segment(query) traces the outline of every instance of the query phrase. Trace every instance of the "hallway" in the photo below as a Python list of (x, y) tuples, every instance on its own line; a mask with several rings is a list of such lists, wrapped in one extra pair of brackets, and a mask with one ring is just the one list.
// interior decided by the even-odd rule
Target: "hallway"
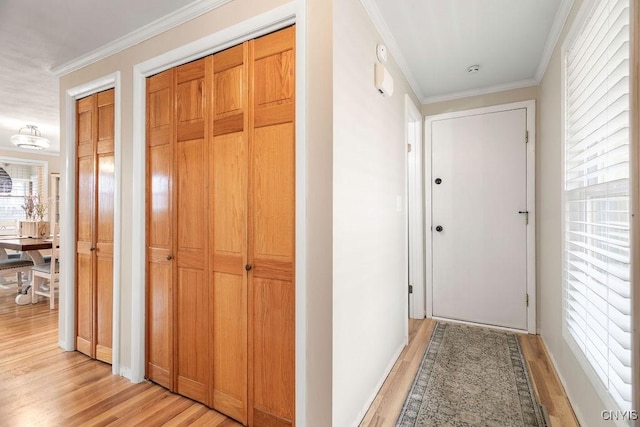
[[(236, 422), (219, 413), (191, 400), (169, 392), (164, 388), (149, 382), (133, 384), (123, 377), (111, 375), (111, 366), (91, 359), (77, 352), (63, 352), (57, 345), (57, 322), (58, 310), (49, 310), (47, 303), (19, 306), (14, 303), (14, 290), (0, 290), (0, 418), (4, 424), (17, 426), (28, 425), (64, 426), (81, 425), (183, 425), (240, 426)], [(409, 321), (410, 345), (405, 348), (362, 422), (362, 426), (393, 426), (421, 361), (435, 322), (429, 319)], [(539, 400), (547, 409), (552, 426), (577, 426), (571, 407), (550, 363), (538, 336), (524, 335), (519, 339), (528, 364)]]

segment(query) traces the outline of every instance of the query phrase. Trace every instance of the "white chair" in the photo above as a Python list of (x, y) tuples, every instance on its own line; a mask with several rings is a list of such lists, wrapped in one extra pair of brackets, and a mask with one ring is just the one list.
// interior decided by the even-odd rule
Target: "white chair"
[(32, 303), (36, 303), (38, 295), (46, 297), (50, 299), (50, 309), (55, 309), (55, 295), (58, 291), (59, 277), (59, 227), (56, 225), (53, 235), (52, 244), (51, 257), (50, 261), (42, 264), (34, 265), (32, 269), (33, 278), (32, 297)]

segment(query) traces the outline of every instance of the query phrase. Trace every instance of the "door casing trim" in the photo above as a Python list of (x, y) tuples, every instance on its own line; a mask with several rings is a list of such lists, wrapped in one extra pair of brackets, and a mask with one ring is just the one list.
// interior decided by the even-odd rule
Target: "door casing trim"
[(426, 308), (428, 318), (433, 318), (433, 253), (432, 249), (433, 235), (431, 229), (432, 215), (432, 197), (430, 184), (432, 177), (431, 163), (432, 151), (432, 125), (434, 121), (521, 109), (526, 109), (526, 128), (528, 132), (528, 141), (526, 149), (527, 159), (527, 210), (529, 214), (529, 223), (527, 227), (527, 268), (526, 287), (529, 298), (529, 304), (527, 308), (527, 332), (531, 334), (537, 334), (536, 303), (537, 299), (536, 288), (536, 229), (535, 181), (535, 147), (536, 135), (535, 100), (517, 102), (429, 116), (425, 117), (424, 138), (424, 208), (425, 250)]
[[(422, 115), (409, 96), (405, 94), (405, 135), (406, 143), (412, 145), (407, 157), (407, 196), (408, 212), (407, 221), (409, 273), (409, 285), (413, 287), (413, 293), (409, 293), (409, 318), (424, 319), (426, 311), (425, 288), (424, 251), (423, 187), (424, 183), (422, 162), (423, 120)], [(409, 126), (414, 126), (418, 133), (412, 140), (409, 131)]]
[[(114, 177), (115, 181), (114, 192), (113, 279), (112, 350), (112, 373), (116, 375), (120, 374), (120, 338), (121, 260), (121, 221), (122, 215), (121, 192), (122, 185), (121, 168), (121, 72), (117, 71), (66, 90), (64, 97), (65, 105), (65, 123), (64, 172), (61, 176), (60, 207), (64, 212), (75, 212), (76, 184), (76, 100), (113, 88), (114, 92), (114, 160), (115, 166)], [(75, 252), (75, 215), (61, 215), (60, 222), (61, 258), (65, 261), (60, 264), (59, 315), (59, 346), (66, 351), (76, 350), (75, 331)]]

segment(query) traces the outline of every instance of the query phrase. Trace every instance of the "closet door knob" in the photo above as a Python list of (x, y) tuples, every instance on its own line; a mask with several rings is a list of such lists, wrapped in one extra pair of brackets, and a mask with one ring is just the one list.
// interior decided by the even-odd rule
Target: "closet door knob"
[(95, 247), (92, 247), (91, 246), (90, 251), (94, 251), (98, 248)]
[(172, 255), (167, 255), (166, 258), (168, 260), (172, 260), (173, 259)]
[(247, 272), (251, 270), (252, 269), (252, 265), (248, 264), (246, 266), (245, 264), (245, 269)]

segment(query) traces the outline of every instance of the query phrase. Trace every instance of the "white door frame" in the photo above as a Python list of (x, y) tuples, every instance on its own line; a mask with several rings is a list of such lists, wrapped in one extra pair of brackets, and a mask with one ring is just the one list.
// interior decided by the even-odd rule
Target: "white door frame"
[(434, 121), (455, 118), (526, 108), (526, 126), (528, 134), (527, 154), (527, 204), (526, 208), (529, 213), (529, 222), (527, 226), (527, 271), (526, 286), (529, 304), (527, 308), (527, 332), (533, 334), (537, 333), (536, 310), (536, 287), (535, 228), (536, 222), (535, 197), (535, 100), (519, 102), (429, 116), (425, 118), (424, 173), (424, 192), (425, 244), (426, 298), (426, 314), (429, 318), (433, 317), (433, 259), (432, 244), (433, 234), (431, 229), (432, 217), (432, 196), (431, 191), (432, 169), (431, 165), (432, 147), (432, 125)]
[(75, 259), (76, 255), (75, 228), (75, 215), (70, 213), (75, 213), (76, 185), (76, 101), (92, 94), (114, 88), (114, 161), (115, 167), (114, 176), (115, 182), (114, 195), (113, 276), (112, 371), (114, 375), (120, 374), (120, 317), (121, 283), (121, 191), (122, 186), (121, 169), (121, 79), (120, 70), (74, 87), (67, 90), (64, 97), (65, 103), (65, 126), (64, 172), (61, 176), (60, 210), (66, 214), (60, 216), (60, 241), (62, 262), (60, 266), (59, 309), (59, 346), (66, 351), (76, 350), (75, 323)]
[(416, 319), (424, 319), (426, 313), (424, 261), (424, 235), (423, 198), (422, 148), (422, 127), (423, 117), (408, 95), (405, 95), (405, 137), (408, 148), (407, 167), (407, 202), (409, 206), (408, 211), (408, 241), (409, 281), (408, 285), (413, 287), (413, 292), (409, 294), (409, 317)]

